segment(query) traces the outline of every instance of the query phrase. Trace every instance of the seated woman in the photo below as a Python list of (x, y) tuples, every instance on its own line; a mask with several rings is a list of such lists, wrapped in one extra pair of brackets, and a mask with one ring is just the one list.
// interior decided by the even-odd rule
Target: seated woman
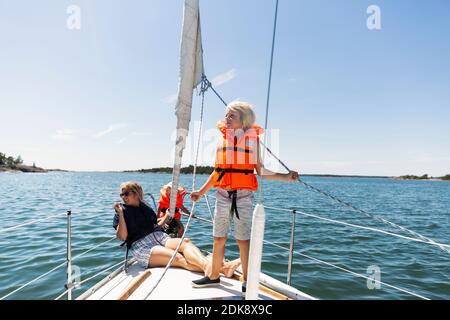
[[(136, 260), (144, 267), (159, 267), (167, 265), (181, 239), (179, 238), (171, 238), (165, 233), (161, 229), (157, 224), (157, 220), (155, 212), (143, 201), (144, 195), (142, 187), (137, 182), (126, 182), (121, 185), (120, 190), (120, 195), (123, 200), (124, 204), (116, 203), (114, 207), (116, 213), (113, 224), (116, 229), (116, 234), (117, 238), (126, 242)], [(201, 252), (189, 239), (185, 238), (172, 264), (175, 267), (180, 267), (191, 271), (202, 272), (206, 275), (211, 269), (211, 264)], [(229, 262), (224, 262), (221, 271), (226, 277), (232, 277), (236, 269), (240, 264), (239, 259)]]

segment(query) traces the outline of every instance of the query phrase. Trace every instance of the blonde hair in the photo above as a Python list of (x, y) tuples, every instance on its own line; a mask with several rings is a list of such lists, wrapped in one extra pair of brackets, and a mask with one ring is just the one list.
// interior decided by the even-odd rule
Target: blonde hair
[(241, 122), (242, 122), (244, 131), (252, 127), (253, 123), (254, 125), (256, 118), (256, 116), (252, 105), (246, 102), (236, 101), (232, 101), (234, 102), (229, 103), (226, 108), (226, 113), (231, 112), (229, 111), (237, 112), (240, 114)]
[(122, 183), (120, 187), (120, 191), (122, 192), (127, 189), (131, 190), (133, 192), (139, 197), (140, 201), (143, 201), (144, 199), (144, 193), (142, 188), (140, 184), (136, 182), (132, 181), (127, 181), (129, 182)]

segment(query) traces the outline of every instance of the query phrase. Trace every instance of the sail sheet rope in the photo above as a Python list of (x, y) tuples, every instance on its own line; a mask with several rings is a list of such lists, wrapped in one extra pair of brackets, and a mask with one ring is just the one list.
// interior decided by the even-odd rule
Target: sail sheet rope
[[(196, 178), (197, 176), (196, 171), (198, 163), (199, 153), (201, 142), (203, 124), (204, 104), (204, 99), (205, 93), (208, 89), (211, 84), (206, 80), (206, 76), (203, 75), (202, 78), (200, 94), (202, 98), (201, 104), (200, 117), (200, 122), (198, 138), (195, 158), (193, 171), (192, 186), (192, 190), (196, 190)], [(160, 276), (144, 299), (145, 301), (151, 295), (160, 283), (164, 277), (168, 270), (172, 265), (175, 258), (178, 253), (180, 248), (183, 243), (190, 225), (191, 220), (194, 215), (195, 208), (196, 206), (196, 202), (193, 202), (191, 207), (190, 212), (184, 231), (183, 235), (181, 237), (179, 242), (166, 266)]]
[[(383, 223), (391, 227), (408, 233), (414, 237), (416, 241), (427, 243), (438, 247), (445, 252), (450, 254), (449, 245), (439, 243), (434, 240), (408, 228), (392, 222), (380, 216), (372, 214), (349, 203), (339, 198), (312, 185), (305, 182), (299, 177), (298, 182), (309, 190), (316, 192), (345, 206), (355, 211), (363, 214), (370, 218)], [(266, 145), (266, 144), (260, 141), (261, 144), (269, 154), (275, 158), (288, 172), (291, 171), (284, 163), (281, 159), (278, 158)], [(227, 103), (225, 101), (216, 90), (212, 90), (216, 95), (224, 104), (226, 107)], [(212, 83), (208, 82), (211, 89), (213, 89)]]
[[(372, 227), (349, 223), (344, 221), (328, 218), (318, 215), (304, 212), (304, 211), (296, 209), (288, 209), (273, 207), (265, 205), (264, 208), (270, 210), (282, 212), (286, 212), (298, 214), (308, 217), (313, 218), (327, 222), (346, 226), (375, 232), (411, 241), (416, 242), (437, 246), (450, 249), (450, 244), (438, 243), (434, 244), (424, 240), (413, 237), (410, 237), (395, 233)], [(208, 196), (214, 199), (214, 196)]]

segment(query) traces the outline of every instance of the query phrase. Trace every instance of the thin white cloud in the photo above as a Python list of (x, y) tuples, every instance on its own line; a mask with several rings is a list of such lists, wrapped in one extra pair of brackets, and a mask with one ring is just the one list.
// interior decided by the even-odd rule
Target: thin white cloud
[(51, 137), (54, 139), (60, 141), (68, 141), (72, 139), (73, 139), (75, 133), (76, 132), (70, 129), (59, 129), (61, 130), (57, 130), (56, 134)]
[(213, 78), (211, 82), (214, 87), (217, 87), (226, 83), (230, 81), (236, 77), (236, 70), (237, 69), (233, 68), (224, 73), (220, 74)]
[(127, 139), (125, 138), (123, 138), (115, 142), (118, 144), (121, 144), (125, 142)]
[(99, 138), (104, 136), (116, 130), (128, 127), (128, 124), (126, 123), (118, 123), (120, 124), (115, 124), (111, 125), (105, 130), (101, 131), (97, 133), (92, 137), (96, 138)]
[(174, 104), (176, 102), (177, 98), (177, 94), (173, 94), (173, 95), (168, 96), (162, 99), (162, 103), (163, 102), (167, 104)]

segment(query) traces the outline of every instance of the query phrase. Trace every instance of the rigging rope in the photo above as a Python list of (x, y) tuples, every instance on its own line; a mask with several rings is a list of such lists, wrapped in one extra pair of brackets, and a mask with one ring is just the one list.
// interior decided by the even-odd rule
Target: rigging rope
[[(103, 270), (88, 278), (83, 280), (78, 283), (76, 283), (76, 286), (80, 286), (88, 281), (89, 281), (101, 274), (112, 269), (113, 268), (119, 265), (124, 263), (124, 261), (120, 261), (120, 262), (113, 265)], [(66, 294), (71, 289), (68, 289), (66, 290), (54, 299), (54, 300), (58, 300)]]
[(72, 261), (76, 259), (78, 259), (83, 256), (92, 251), (103, 245), (116, 239), (115, 235), (114, 237), (110, 238), (110, 239), (103, 242), (98, 245), (95, 246), (82, 253), (79, 255), (72, 258)]
[(0, 298), (0, 300), (3, 300), (15, 293), (19, 291), (33, 283), (37, 281), (56, 270), (66, 265), (66, 261), (64, 261), (64, 262), (53, 268), (47, 272), (41, 275), (30, 281), (18, 288), (9, 293), (4, 296)]
[(210, 214), (211, 220), (212, 221), (214, 220), (213, 215), (210, 204), (208, 199), (208, 195), (206, 193), (205, 196), (205, 200)]
[[(266, 100), (265, 121), (264, 128), (264, 132), (267, 132), (269, 114), (270, 98), (271, 89), (272, 75), (274, 55), (275, 42), (276, 38), (276, 32), (278, 12), (278, 0), (276, 0), (274, 19), (273, 28), (272, 41), (271, 50), (270, 63), (268, 80), (268, 84)], [(264, 199), (263, 194), (263, 172), (264, 168), (262, 165), (261, 170), (261, 174), (259, 184), (259, 201), (262, 205)], [(265, 150), (262, 156), (262, 163), (264, 163), (265, 157)], [(263, 139), (266, 143), (267, 134), (265, 134)]]
[(157, 207), (155, 199), (152, 193), (146, 193), (146, 195), (150, 196), (152, 200), (154, 206), (154, 210), (156, 213), (158, 209), (158, 205)]
[(1, 233), (9, 231), (14, 230), (21, 227), (39, 222), (45, 221), (56, 217), (63, 216), (60, 214), (54, 214), (56, 215), (51, 215), (47, 217), (39, 219), (37, 219), (27, 222), (21, 224), (6, 228), (0, 230), (0, 234)]
[(278, 13), (278, 0), (276, 0), (275, 13), (273, 28), (271, 54), (269, 71), (268, 84), (266, 103), (266, 110), (265, 123), (264, 128), (267, 129), (268, 123), (268, 117), (270, 100), (271, 86), (272, 74), (273, 64), (274, 52), (276, 36), (277, 21)]
[[(319, 263), (327, 265), (340, 270), (351, 274), (355, 276), (364, 278), (368, 280), (373, 281), (386, 286), (403, 292), (417, 297), (426, 300), (430, 300), (430, 299), (416, 293), (391, 285), (388, 284), (376, 279), (370, 278), (364, 275), (360, 274), (357, 273), (347, 269), (325, 261), (321, 260), (305, 254), (301, 253), (297, 251), (293, 251), (294, 253)], [(284, 247), (280, 245), (273, 243), (264, 240), (264, 242), (289, 251), (289, 248)]]
[[(299, 177), (298, 182), (307, 188), (316, 192), (337, 202), (341, 204), (350, 208), (355, 211), (363, 214), (375, 220), (383, 223), (392, 227), (408, 233), (412, 235), (418, 240), (423, 240), (420, 242), (426, 242), (430, 244), (434, 245), (438, 247), (445, 252), (450, 254), (450, 249), (446, 249), (446, 245), (440, 244), (430, 238), (426, 237), (419, 233), (394, 223), (382, 217), (369, 213), (366, 211), (356, 207), (351, 204), (340, 199), (305, 182)], [(284, 163), (284, 162), (275, 155), (264, 143), (260, 141), (263, 146), (286, 170), (291, 171)], [(211, 83), (208, 83), (213, 91), (224, 104), (227, 105), (223, 99), (213, 88)]]
[[(121, 278), (119, 278), (120, 280), (115, 283), (117, 284), (115, 284), (104, 293), (103, 293), (101, 297), (99, 297), (99, 300), (101, 300), (120, 285), (128, 278), (128, 275), (125, 271), (124, 274), (121, 274)], [(125, 270), (125, 267), (120, 268), (123, 270)], [(122, 263), (124, 263), (125, 260), (121, 262)]]
[[(333, 223), (352, 227), (371, 231), (381, 233), (399, 238), (422, 243), (430, 245), (433, 245), (446, 248), (450, 248), (450, 244), (438, 243), (431, 243), (428, 241), (412, 237), (408, 237), (400, 234), (390, 232), (376, 228), (363, 226), (349, 223), (324, 217), (317, 215), (306, 213), (297, 209), (292, 209), (294, 210), (288, 209), (278, 208), (264, 205), (264, 208), (271, 210), (284, 212), (288, 212), (292, 213), (294, 211), (299, 214), (302, 215)], [(208, 222), (211, 220), (202, 219)], [(196, 218), (198, 217), (193, 217)]]
[[(399, 234), (393, 233), (376, 228), (363, 226), (349, 223), (327, 218), (312, 214), (309, 214), (298, 210), (294, 210), (297, 213), (306, 216), (329, 222), (333, 223), (352, 227), (381, 233), (392, 236), (412, 241), (419, 242), (431, 245), (435, 245), (441, 247), (445, 247), (450, 248), (450, 245), (446, 244), (438, 243), (432, 243), (417, 238), (404, 236)], [(265, 208), (277, 211), (283, 211), (292, 212), (293, 210), (264, 206)]]
[[(438, 247), (442, 250), (450, 254), (450, 250), (445, 248), (445, 245), (442, 245), (433, 240), (405, 227), (399, 225), (379, 216), (371, 214), (366, 211), (356, 207), (351, 204), (344, 201), (334, 196), (311, 185), (303, 181), (298, 177), (298, 182), (303, 185), (308, 189), (310, 189), (341, 204), (350, 208), (355, 211), (363, 214), (375, 220), (379, 221), (388, 225), (395, 228), (405, 231), (414, 236), (430, 244), (434, 245)], [(267, 146), (263, 145), (267, 150), (286, 170), (290, 171), (288, 167), (275, 155), (273, 153)]]
[[(0, 298), (0, 300), (2, 300), (19, 291), (30, 285), (56, 270), (66, 265), (66, 261), (55, 267), (49, 271), (37, 277), (11, 292), (4, 296)], [(92, 248), (87, 250), (79, 255), (72, 258), (72, 261), (81, 257), (92, 251), (105, 244), (112, 241), (112, 240), (116, 239), (116, 237), (112, 237), (112, 238), (99, 244), (99, 245), (95, 246)]]

